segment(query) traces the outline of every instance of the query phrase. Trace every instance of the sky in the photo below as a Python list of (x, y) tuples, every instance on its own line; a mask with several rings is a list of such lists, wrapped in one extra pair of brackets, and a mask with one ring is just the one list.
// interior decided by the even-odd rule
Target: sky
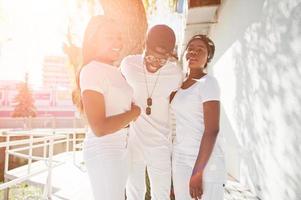
[(75, 4), (70, 0), (0, 0), (0, 6), (2, 17), (0, 24), (1, 49), (0, 56), (0, 80), (23, 80), (25, 72), (30, 73), (30, 78), (33, 83), (40, 84), (41, 82), (41, 73), (43, 57), (46, 55), (63, 55), (62, 48), (69, 17), (75, 9)]
[[(75, 20), (78, 36), (81, 37), (87, 20), (89, 16), (77, 16), (76, 4), (76, 0), (0, 0), (0, 80), (24, 80), (25, 71), (29, 73), (31, 83), (38, 86), (42, 84), (42, 65), (43, 57), (49, 55), (63, 55), (62, 46), (65, 40), (65, 36), (70, 16), (79, 20)], [(178, 32), (179, 26), (179, 17), (175, 21), (175, 16), (166, 10), (168, 1), (158, 0), (157, 6), (158, 10), (157, 15), (149, 17), (149, 25), (151, 26), (155, 24), (162, 23), (168, 24)]]

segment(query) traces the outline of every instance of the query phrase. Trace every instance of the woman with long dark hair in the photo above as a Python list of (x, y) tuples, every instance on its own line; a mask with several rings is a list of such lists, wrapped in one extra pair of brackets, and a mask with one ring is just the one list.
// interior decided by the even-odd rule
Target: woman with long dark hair
[(189, 71), (186, 79), (179, 90), (171, 95), (171, 107), (175, 114), (176, 124), (176, 134), (173, 145), (173, 158), (172, 156), (174, 193), (177, 200), (199, 199), (206, 200), (223, 200), (225, 177), (226, 174), (225, 169), (224, 155), (218, 137), (219, 130), (220, 102), (220, 92), (218, 84), (215, 78), (206, 73), (207, 66), (214, 54), (215, 47), (211, 39), (204, 35), (195, 35), (188, 43), (186, 50), (186, 59)]
[(126, 185), (128, 164), (127, 151), (128, 125), (140, 115), (140, 108), (132, 103), (133, 91), (126, 81), (117, 67), (112, 64), (119, 59), (119, 57), (123, 44), (118, 26), (114, 21), (103, 16), (94, 16), (89, 22), (85, 32), (83, 46), (83, 66), (80, 71), (77, 80), (78, 85), (77, 92), (80, 92), (79, 98), (74, 98), (79, 109), (86, 118), (89, 125), (89, 130), (86, 135), (83, 151), (85, 164), (88, 172), (95, 200), (118, 200), (125, 199), (125, 187)]

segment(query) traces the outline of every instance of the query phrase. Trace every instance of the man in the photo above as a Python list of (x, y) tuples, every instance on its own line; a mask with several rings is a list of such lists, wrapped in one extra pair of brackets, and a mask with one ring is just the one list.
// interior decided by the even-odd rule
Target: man
[(146, 46), (144, 54), (128, 56), (121, 62), (121, 70), (126, 79), (134, 91), (134, 101), (142, 110), (140, 117), (132, 124), (130, 128), (129, 151), (131, 159), (131, 163), (128, 181), (126, 190), (128, 200), (140, 200), (144, 199), (146, 190), (145, 181), (145, 172), (147, 167), (150, 182), (152, 199), (164, 200), (169, 198), (171, 183), (171, 134), (169, 122), (169, 95), (180, 87), (182, 80), (182, 72), (181, 68), (171, 61), (176, 39), (173, 30), (165, 25), (157, 25), (149, 30), (146, 41)]

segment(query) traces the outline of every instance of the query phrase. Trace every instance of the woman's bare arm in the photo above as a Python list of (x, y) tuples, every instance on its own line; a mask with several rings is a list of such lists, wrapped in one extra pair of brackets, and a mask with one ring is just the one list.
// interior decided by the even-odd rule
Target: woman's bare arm
[(195, 199), (201, 198), (203, 191), (203, 173), (205, 168), (214, 148), (214, 147), (219, 130), (220, 105), (219, 101), (209, 101), (204, 103), (203, 102), (204, 122), (205, 128), (204, 133), (202, 137), (198, 155), (192, 174), (189, 185), (189, 189), (191, 197)]
[(125, 127), (132, 121), (136, 119), (140, 114), (140, 108), (134, 104), (131, 109), (131, 110), (114, 116), (106, 117), (105, 103), (104, 96), (97, 92), (90, 90), (85, 90), (82, 95), (82, 99), (84, 108), (84, 111), (90, 126), (95, 135), (99, 137), (108, 134), (113, 133)]

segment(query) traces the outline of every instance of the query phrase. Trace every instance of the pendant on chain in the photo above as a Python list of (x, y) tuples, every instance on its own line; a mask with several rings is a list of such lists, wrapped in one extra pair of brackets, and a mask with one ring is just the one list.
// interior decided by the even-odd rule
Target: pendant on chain
[(148, 106), (152, 106), (152, 98), (150, 97), (148, 98), (147, 99), (147, 104)]
[(149, 115), (151, 114), (151, 107), (148, 106), (146, 109), (146, 114)]

